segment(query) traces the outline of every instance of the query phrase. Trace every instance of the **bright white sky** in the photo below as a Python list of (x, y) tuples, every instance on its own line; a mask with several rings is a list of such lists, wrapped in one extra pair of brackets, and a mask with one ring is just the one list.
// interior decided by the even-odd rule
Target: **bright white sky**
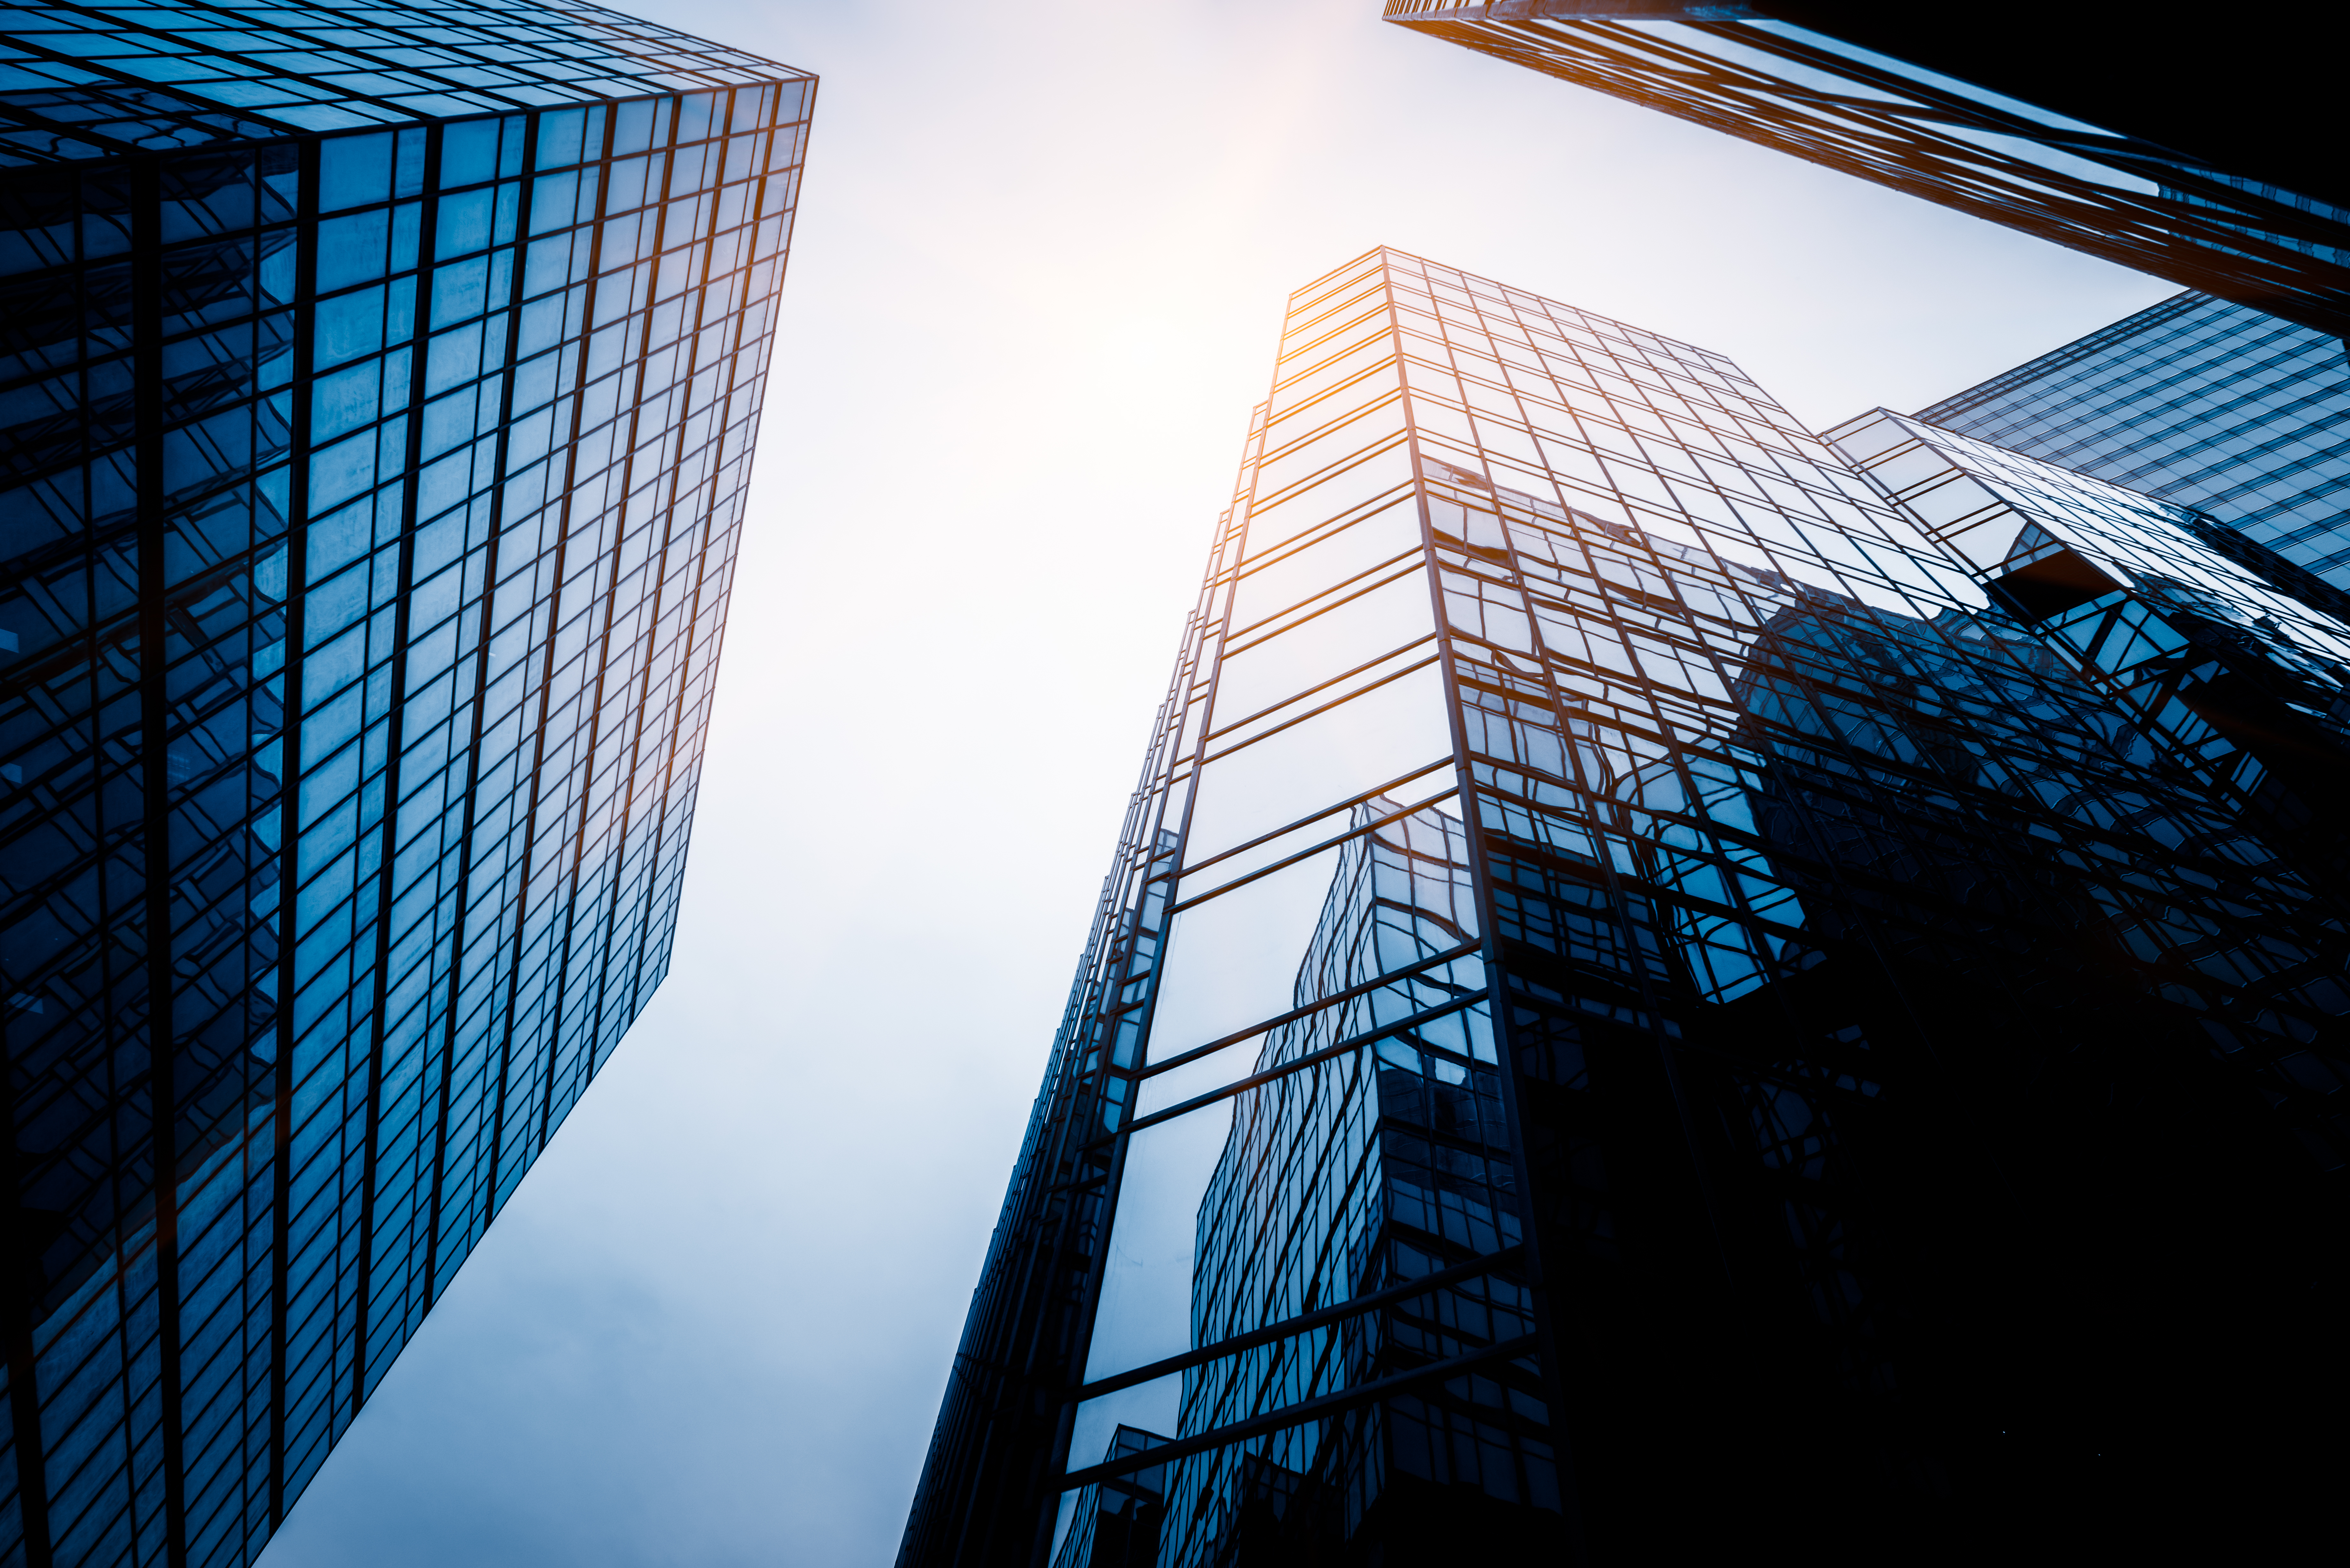
[(1381, 242), (1726, 353), (1816, 428), (1878, 404), (1910, 410), (2172, 294), (2171, 286), (1380, 23), (1377, 0), (660, 0), (658, 18), (823, 77), (673, 967), (665, 986), (297, 1506), (265, 1568), (389, 1564), (874, 1564), (892, 1559), (964, 1312), (1253, 402), (1263, 396), (1288, 290)]

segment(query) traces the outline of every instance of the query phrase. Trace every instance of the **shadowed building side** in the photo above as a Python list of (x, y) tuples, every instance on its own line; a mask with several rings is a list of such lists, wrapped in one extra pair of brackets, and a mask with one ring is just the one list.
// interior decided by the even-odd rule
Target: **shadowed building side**
[(2307, 5), (2233, 21), (2181, 25), (2130, 6), (2088, 2), (1970, 7), (1965, 16), (1856, 0), (1741, 0), (1733, 5), (1659, 0), (1386, 0), (1385, 18), (1400, 26), (1829, 166), (2340, 337), (2350, 330), (2350, 190), (2334, 149), (2332, 64), (2312, 42), (2330, 30), (2331, 14)]

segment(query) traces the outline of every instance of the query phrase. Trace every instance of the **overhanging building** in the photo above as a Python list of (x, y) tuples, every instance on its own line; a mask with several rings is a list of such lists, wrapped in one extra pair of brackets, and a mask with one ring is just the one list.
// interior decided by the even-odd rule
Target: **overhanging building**
[(1118, 1562), (1681, 1560), (1793, 1529), (1829, 1561), (2013, 1540), (2242, 1539), (2240, 1492), (2317, 1474), (2292, 1412), (2341, 1392), (2320, 1344), (2343, 1282), (2348, 846), (2331, 806), (2350, 760), (2350, 624), (2324, 584), (2197, 513), (1883, 410), (1814, 438), (1721, 356), (1384, 249), (1299, 290), (1246, 451), (973, 1302), (899, 1559), (907, 1567), (1089, 1561), (1113, 1515)]
[(0, 1563), (221, 1564), (252, 1560), (664, 975), (814, 78), (594, 6), (557, 3), (261, 5), (186, 3), (18, 8), (0, 23), (0, 382), (8, 472), (0, 482), (0, 962), (5, 971), (1, 1324), (9, 1420), (0, 1426)]
[(2350, 331), (2350, 182), (2339, 155), (2334, 60), (2314, 42), (2333, 20), (2321, 7), (2295, 5), (2234, 20), (2199, 21), (2079, 1), (1954, 12), (1858, 0), (1386, 0), (1385, 17), (1395, 24), (1877, 182), (2340, 337)]

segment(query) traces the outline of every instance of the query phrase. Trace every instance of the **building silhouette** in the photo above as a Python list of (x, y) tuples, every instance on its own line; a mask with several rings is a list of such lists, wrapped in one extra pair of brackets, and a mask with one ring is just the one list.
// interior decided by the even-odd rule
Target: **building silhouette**
[(0, 956), (5, 992), (0, 1319), (10, 1420), (0, 1426), (0, 1563), (248, 1563), (263, 1544), (665, 973), (813, 78), (586, 5), (444, 3), (392, 7), (63, 5), (14, 12), (0, 27), (0, 337), (5, 339), (5, 572), (0, 572)]
[(2189, 293), (2171, 298), (1918, 411), (1920, 420), (2189, 507), (2240, 532), (2338, 588), (2350, 588), (2350, 364), (2341, 339), (2219, 298)]
[(2324, 51), (2301, 47), (2331, 19), (2315, 6), (2288, 6), (2237, 26), (2185, 27), (2098, 0), (2067, 0), (1976, 13), (1961, 23), (1941, 13), (1856, 0), (1761, 0), (1730, 5), (1669, 0), (1387, 0), (1384, 16), (1393, 23), (1894, 187), (2340, 337), (2350, 330), (2350, 185), (2334, 151), (2333, 85)]
[[(2320, 1344), (2344, 1282), (2345, 842), (2333, 802), (2350, 756), (2350, 617), (2328, 586), (2233, 529), (2175, 504), (1885, 410), (1814, 436), (1722, 357), (1391, 250), (1376, 250), (1298, 291), (1249, 441), (977, 1291), (900, 1552), (901, 1564), (1036, 1563), (1076, 1538), (1108, 1482), (1150, 1469), (1161, 1521), (1153, 1563), (1661, 1560), (1748, 1549), (1803, 1497), (1805, 1546), (1832, 1561), (2051, 1543), (2242, 1542), (2307, 1522), (2324, 1464), (2292, 1413), (2341, 1391)], [(2252, 1521), (2235, 1498), (2288, 1496)]]

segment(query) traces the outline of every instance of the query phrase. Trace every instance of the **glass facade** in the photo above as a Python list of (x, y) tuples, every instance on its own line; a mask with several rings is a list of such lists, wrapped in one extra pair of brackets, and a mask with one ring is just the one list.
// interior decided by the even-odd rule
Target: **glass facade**
[(2193, 508), (2239, 531), (2338, 588), (2350, 589), (2350, 363), (2341, 339), (2208, 295), (2174, 297), (1919, 411), (1919, 420)]
[[(1158, 1543), (1165, 1510), (1164, 1470), (1157, 1466), (1128, 1470), (1087, 1487), (1078, 1496), (1072, 1528), (1066, 1532), (1054, 1560), (1054, 1568), (1148, 1568), (1157, 1561)], [(1113, 1435), (1107, 1453), (1119, 1459), (1137, 1454), (1167, 1440), (1159, 1435), (1121, 1426)]]
[(0, 396), (9, 472), (0, 482), (0, 965), (5, 965), (5, 1271), (0, 1281), (8, 1421), (0, 1428), (0, 1564), (247, 1563), (261, 1547), (665, 973), (814, 78), (582, 5), (44, 5), (0, 22)]
[(2350, 767), (2350, 612), (2287, 562), (2197, 513), (1883, 410), (1815, 437), (1723, 357), (1400, 253), (1378, 250), (1293, 296), (1270, 399), (1259, 408), (968, 1318), (899, 1556), (900, 1564), (1659, 1560), (1745, 1551), (1801, 1498), (1803, 1538), (1832, 1560), (2000, 1542), (2054, 1519), (2187, 1532), (2202, 1498), (2294, 1469), (2292, 1410), (2343, 1392), (2320, 1344), (2343, 1285), (2348, 845), (2328, 804)]
[[(1388, 21), (1995, 221), (2343, 337), (2350, 326), (2350, 193), (2341, 190), (2334, 127), (2311, 115), (2333, 87), (2295, 75), (2282, 32), (2241, 28), (2258, 51), (2241, 60), (2220, 28), (2159, 29), (2134, 17), (2051, 5), (2014, 18), (1961, 26), (1935, 13), (1866, 4), (1719, 4), (1663, 0), (1385, 0)], [(2189, 42), (2184, 56), (2146, 54), (2141, 34)]]

